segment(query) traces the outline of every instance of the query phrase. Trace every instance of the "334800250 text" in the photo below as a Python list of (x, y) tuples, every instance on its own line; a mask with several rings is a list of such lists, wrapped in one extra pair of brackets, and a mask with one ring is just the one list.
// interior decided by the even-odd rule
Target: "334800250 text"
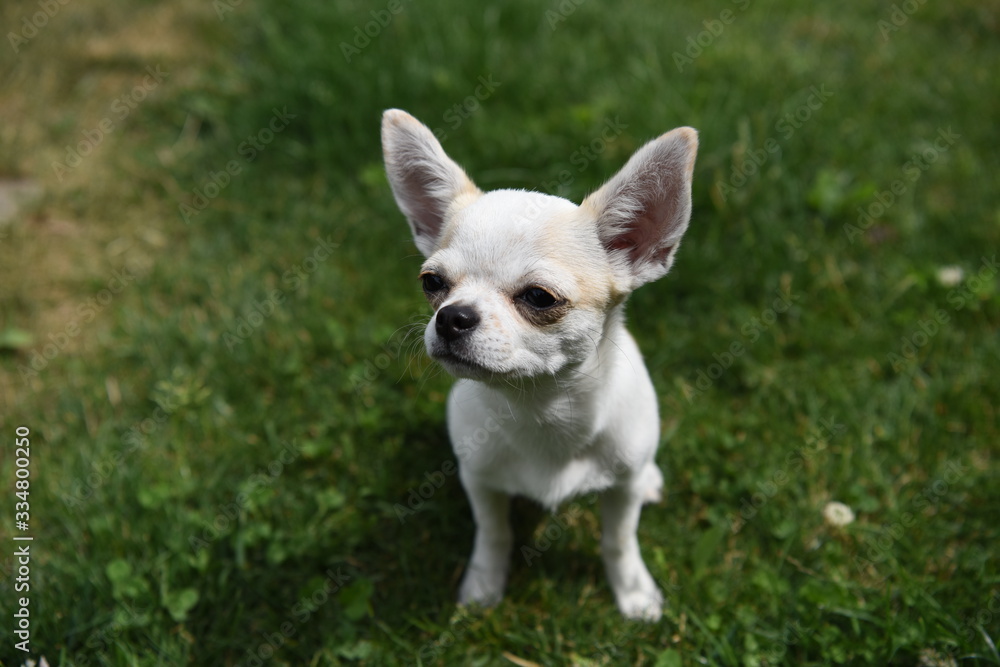
[[(15, 534), (13, 541), (29, 541), (33, 538), (25, 534), (29, 530), (30, 522), (30, 429), (24, 426), (20, 426), (15, 429), (14, 453), (15, 473), (15, 525), (20, 534)], [(30, 599), (26, 594), (30, 592), (30, 544), (21, 544), (15, 551), (14, 591), (22, 596), (17, 598), (13, 618), (15, 623), (14, 634), (19, 641), (14, 646), (21, 651), (28, 652), (30, 641), (30, 613), (29, 609)]]
[(18, 530), (27, 531), (29, 526), (30, 516), (29, 492), (30, 486), (30, 442), (29, 438), (30, 430), (26, 427), (21, 426), (16, 429), (15, 448), (15, 495), (17, 499), (15, 503), (15, 523)]

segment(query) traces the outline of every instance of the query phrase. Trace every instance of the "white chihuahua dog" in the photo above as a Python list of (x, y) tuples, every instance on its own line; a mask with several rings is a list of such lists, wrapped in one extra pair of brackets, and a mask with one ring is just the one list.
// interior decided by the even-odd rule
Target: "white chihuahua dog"
[(424, 291), (435, 312), (425, 331), (427, 353), (458, 379), (448, 399), (448, 429), (477, 527), (471, 558), (460, 587), (459, 603), (492, 606), (503, 597), (513, 540), (508, 514), (510, 495), (526, 495), (553, 510), (563, 501), (578, 494), (602, 492), (602, 556), (619, 609), (629, 619), (659, 620), (664, 598), (642, 559), (636, 534), (642, 503), (661, 500), (663, 477), (654, 460), (659, 438), (657, 397), (637, 346), (624, 324), (624, 303), (633, 290), (668, 273), (690, 218), (692, 175), (697, 148), (697, 132), (680, 127), (642, 146), (620, 172), (578, 206), (565, 199), (541, 193), (506, 189), (483, 193), (446, 153), (428, 128), (406, 112), (393, 109), (383, 113), (382, 138), (386, 170), (396, 202), (408, 220), (417, 247), (426, 258), (420, 274)]

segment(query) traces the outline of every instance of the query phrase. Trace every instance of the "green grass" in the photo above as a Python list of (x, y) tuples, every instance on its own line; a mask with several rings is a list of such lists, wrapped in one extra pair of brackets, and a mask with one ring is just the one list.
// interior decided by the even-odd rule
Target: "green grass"
[[(9, 444), (18, 425), (32, 428), (32, 649), (54, 665), (512, 664), (504, 654), (545, 665), (1000, 665), (998, 406), (1000, 402), (1000, 281), (990, 263), (1000, 247), (998, 30), (1000, 7), (971, 1), (919, 4), (892, 33), (893, 4), (863, 8), (778, 2), (714, 2), (688, 6), (531, 3), (523, 0), (495, 8), (455, 2), (407, 3), (348, 63), (340, 48), (389, 4), (244, 2), (219, 17), (211, 4), (67, 5), (10, 63), (4, 91), (23, 132), (4, 131), (0, 175), (42, 180), (47, 194), (0, 232), (2, 431)], [(681, 124), (700, 130), (693, 221), (671, 276), (634, 294), (628, 315), (660, 396), (667, 500), (643, 511), (642, 552), (671, 603), (659, 625), (626, 624), (617, 613), (599, 561), (599, 517), (583, 498), (550, 517), (526, 501), (515, 504), (517, 542), (539, 550), (530, 563), (516, 551), (506, 600), (487, 614), (464, 614), (453, 603), (474, 530), (443, 428), (449, 378), (424, 359), (419, 326), (428, 316), (415, 276), (420, 262), (382, 174), (378, 118), (385, 107), (403, 107), (446, 135), (444, 145), (483, 188), (525, 187), (582, 199), (648, 139)], [(161, 59), (171, 74), (65, 183), (57, 182), (50, 165)], [(87, 39), (141, 35), (143, 17), (175, 8), (177, 48), (161, 58), (133, 49), (105, 56)], [(23, 372), (124, 266), (132, 277), (35, 376)], [(10, 631), (14, 599), (9, 541), (0, 582), (2, 663), (21, 665)], [(850, 505), (858, 518), (840, 529), (825, 526), (821, 510), (833, 499)], [(8, 492), (2, 532), (13, 532), (13, 457), (3, 456), (0, 473)], [(51, 269), (80, 238), (88, 253), (70, 276)], [(962, 267), (960, 284), (941, 284), (939, 269)], [(267, 139), (275, 109), (295, 117)], [(595, 143), (609, 121), (626, 125), (611, 141)], [(7, 26), (38, 7), (4, 8)], [(80, 230), (66, 242), (55, 222), (68, 220)], [(685, 62), (689, 36), (702, 52)], [(948, 128), (959, 138), (933, 145)]]

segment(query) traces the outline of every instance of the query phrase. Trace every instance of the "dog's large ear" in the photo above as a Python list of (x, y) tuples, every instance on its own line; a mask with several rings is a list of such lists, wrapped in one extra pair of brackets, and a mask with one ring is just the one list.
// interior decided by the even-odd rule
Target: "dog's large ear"
[(430, 256), (435, 250), (451, 207), (464, 205), (482, 193), (459, 166), (449, 158), (432, 132), (415, 118), (402, 110), (390, 109), (384, 112), (382, 120), (382, 142), (386, 172), (397, 204), (408, 220), (417, 247), (424, 256)]
[(640, 148), (620, 171), (599, 189), (586, 198), (583, 204), (596, 217), (599, 238), (609, 254), (619, 276), (628, 282), (628, 290), (664, 276), (670, 268), (681, 239), (688, 226), (691, 210), (691, 183), (698, 143), (697, 133), (693, 128), (681, 127), (663, 135)]

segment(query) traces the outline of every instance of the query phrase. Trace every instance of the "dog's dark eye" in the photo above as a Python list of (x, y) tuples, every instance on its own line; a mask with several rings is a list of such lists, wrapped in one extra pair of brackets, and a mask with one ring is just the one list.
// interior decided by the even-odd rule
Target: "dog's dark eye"
[(556, 297), (540, 287), (533, 287), (526, 290), (520, 297), (525, 302), (534, 308), (541, 309), (546, 309), (554, 306), (557, 302)]
[(434, 293), (442, 290), (446, 288), (446, 282), (439, 276), (432, 273), (424, 273), (421, 277), (423, 288), (426, 293)]

